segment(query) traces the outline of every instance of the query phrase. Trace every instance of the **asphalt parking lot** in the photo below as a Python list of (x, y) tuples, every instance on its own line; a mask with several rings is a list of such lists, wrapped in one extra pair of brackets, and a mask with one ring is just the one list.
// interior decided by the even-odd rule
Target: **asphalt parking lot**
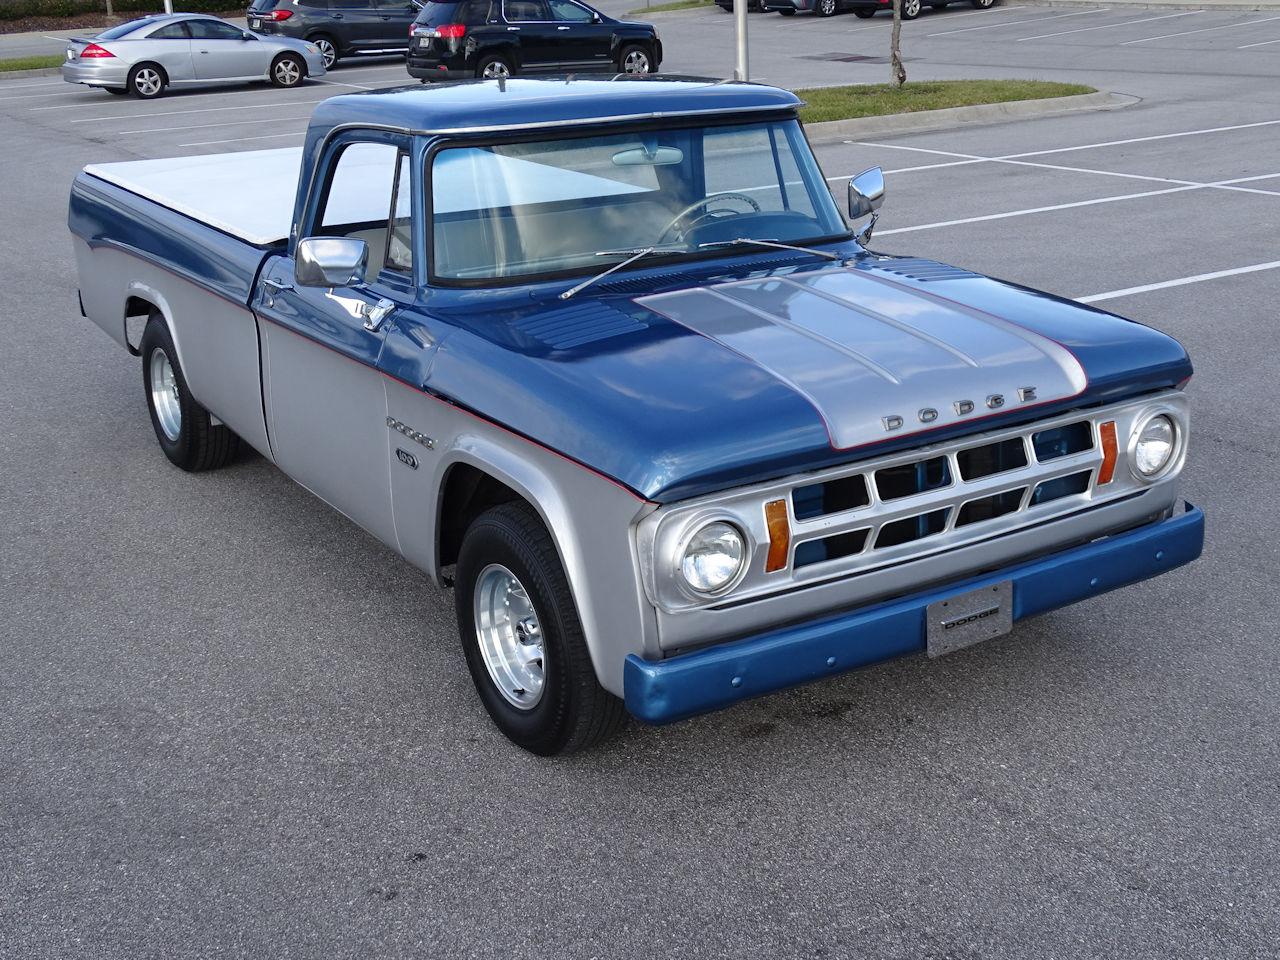
[[(1277, 565), (1280, 433), (1259, 405), (1280, 377), (1275, 344), (1280, 254), (1280, 11), (1084, 10), (1010, 5), (980, 13), (958, 6), (904, 25), (911, 77), (1013, 76), (1080, 81), (1141, 99), (1122, 109), (855, 142), (819, 142), (818, 156), (839, 195), (847, 177), (875, 163), (887, 170), (888, 195), (873, 249), (926, 256), (1096, 303), (1180, 337), (1194, 356), (1192, 451), (1183, 492), (1210, 515), (1205, 557), (1189, 568), (1023, 624), (1010, 636), (939, 661), (902, 660), (663, 729), (633, 727), (602, 750), (550, 763), (520, 752), (496, 733), (475, 698), (457, 646), (451, 597), (257, 457), (205, 476), (174, 470), (154, 443), (136, 364), (79, 315), (64, 205), (70, 178), (86, 162), (296, 145), (314, 103), (335, 93), (401, 82), (403, 65), (387, 60), (336, 69), (324, 85), (191, 92), (145, 104), (69, 87), (55, 77), (0, 81), (0, 324), (0, 524), (0, 955), (8, 957), (522, 957), (1265, 958), (1280, 954), (1280, 744)], [(754, 73), (785, 86), (885, 79), (887, 65), (846, 58), (887, 53), (888, 19), (752, 17)], [(732, 67), (731, 17), (716, 12), (660, 18), (669, 72), (726, 74)]]

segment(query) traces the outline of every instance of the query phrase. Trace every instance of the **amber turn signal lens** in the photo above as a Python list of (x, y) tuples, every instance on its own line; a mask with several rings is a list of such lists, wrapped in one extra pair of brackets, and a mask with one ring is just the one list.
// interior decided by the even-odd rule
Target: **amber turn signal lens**
[(1103, 458), (1097, 479), (1097, 485), (1109, 484), (1113, 478), (1118, 454), (1116, 422), (1108, 421), (1100, 424), (1099, 429)]
[(790, 534), (787, 505), (785, 500), (779, 499), (765, 503), (765, 513), (769, 538), (769, 546), (765, 568), (766, 572), (772, 572), (785, 568), (788, 562)]

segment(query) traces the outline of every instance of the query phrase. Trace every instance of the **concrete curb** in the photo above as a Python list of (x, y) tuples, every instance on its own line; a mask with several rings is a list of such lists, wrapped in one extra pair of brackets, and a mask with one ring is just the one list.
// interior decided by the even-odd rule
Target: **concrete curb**
[(60, 76), (60, 69), (56, 67), (52, 68), (40, 68), (28, 70), (8, 71), (0, 72), (0, 84), (7, 79), (15, 79), (27, 77), (56, 76)]
[(910, 113), (804, 124), (810, 140), (821, 141), (839, 138), (879, 136), (946, 129), (971, 124), (995, 123), (1025, 118), (1051, 116), (1076, 112), (1119, 109), (1140, 102), (1140, 98), (1106, 92), (1097, 92), (1085, 95), (984, 104)]

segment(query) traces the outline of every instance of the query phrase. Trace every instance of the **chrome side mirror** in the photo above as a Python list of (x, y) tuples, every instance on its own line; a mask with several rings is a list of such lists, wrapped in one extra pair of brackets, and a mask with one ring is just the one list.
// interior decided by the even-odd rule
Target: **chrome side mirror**
[(244, 31), (242, 34), (242, 41), (256, 41), (258, 38), (252, 33), (248, 31)]
[(851, 179), (848, 185), (848, 207), (850, 219), (856, 221), (877, 211), (883, 203), (885, 190), (883, 172), (878, 166), (864, 171)]
[(344, 237), (311, 237), (299, 240), (296, 252), (295, 279), (298, 286), (323, 288), (352, 287), (365, 283), (368, 264), (368, 244), (363, 240)]

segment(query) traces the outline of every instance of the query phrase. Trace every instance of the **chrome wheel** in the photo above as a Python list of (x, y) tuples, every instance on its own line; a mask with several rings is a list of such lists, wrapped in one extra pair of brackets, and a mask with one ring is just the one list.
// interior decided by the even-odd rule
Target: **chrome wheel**
[(627, 53), (622, 62), (622, 72), (628, 74), (646, 74), (650, 72), (650, 61), (646, 52), (639, 49), (633, 49)]
[(495, 60), (486, 63), (481, 72), (481, 77), (489, 79), (499, 79), (511, 77), (511, 72), (509, 67), (505, 61), (499, 60)]
[(500, 564), (490, 564), (483, 569), (476, 582), (474, 593), (474, 619), (479, 649), (490, 678), (503, 697), (514, 706), (523, 710), (533, 709), (541, 699), (545, 684), (544, 644), (538, 617), (526, 590), (510, 570)]
[(319, 38), (312, 41), (318, 49), (322, 57), (326, 70), (332, 67), (337, 59), (337, 52), (333, 43), (328, 38)]
[(140, 95), (147, 98), (157, 96), (163, 88), (163, 79), (158, 71), (149, 67), (144, 67), (136, 72), (134, 76), (134, 87)]
[(818, 12), (820, 16), (829, 17), (835, 15), (837, 11), (837, 0), (820, 0), (818, 7)]
[(166, 438), (172, 442), (177, 441), (182, 428), (182, 414), (178, 384), (173, 367), (164, 351), (156, 348), (151, 355), (150, 366), (150, 384), (152, 403), (157, 419)]
[(905, 19), (914, 19), (920, 14), (922, 6), (921, 0), (902, 0), (902, 17)]
[(302, 71), (297, 62), (291, 58), (284, 58), (277, 62), (274, 69), (274, 77), (277, 83), (281, 86), (289, 87), (297, 85), (302, 80)]

